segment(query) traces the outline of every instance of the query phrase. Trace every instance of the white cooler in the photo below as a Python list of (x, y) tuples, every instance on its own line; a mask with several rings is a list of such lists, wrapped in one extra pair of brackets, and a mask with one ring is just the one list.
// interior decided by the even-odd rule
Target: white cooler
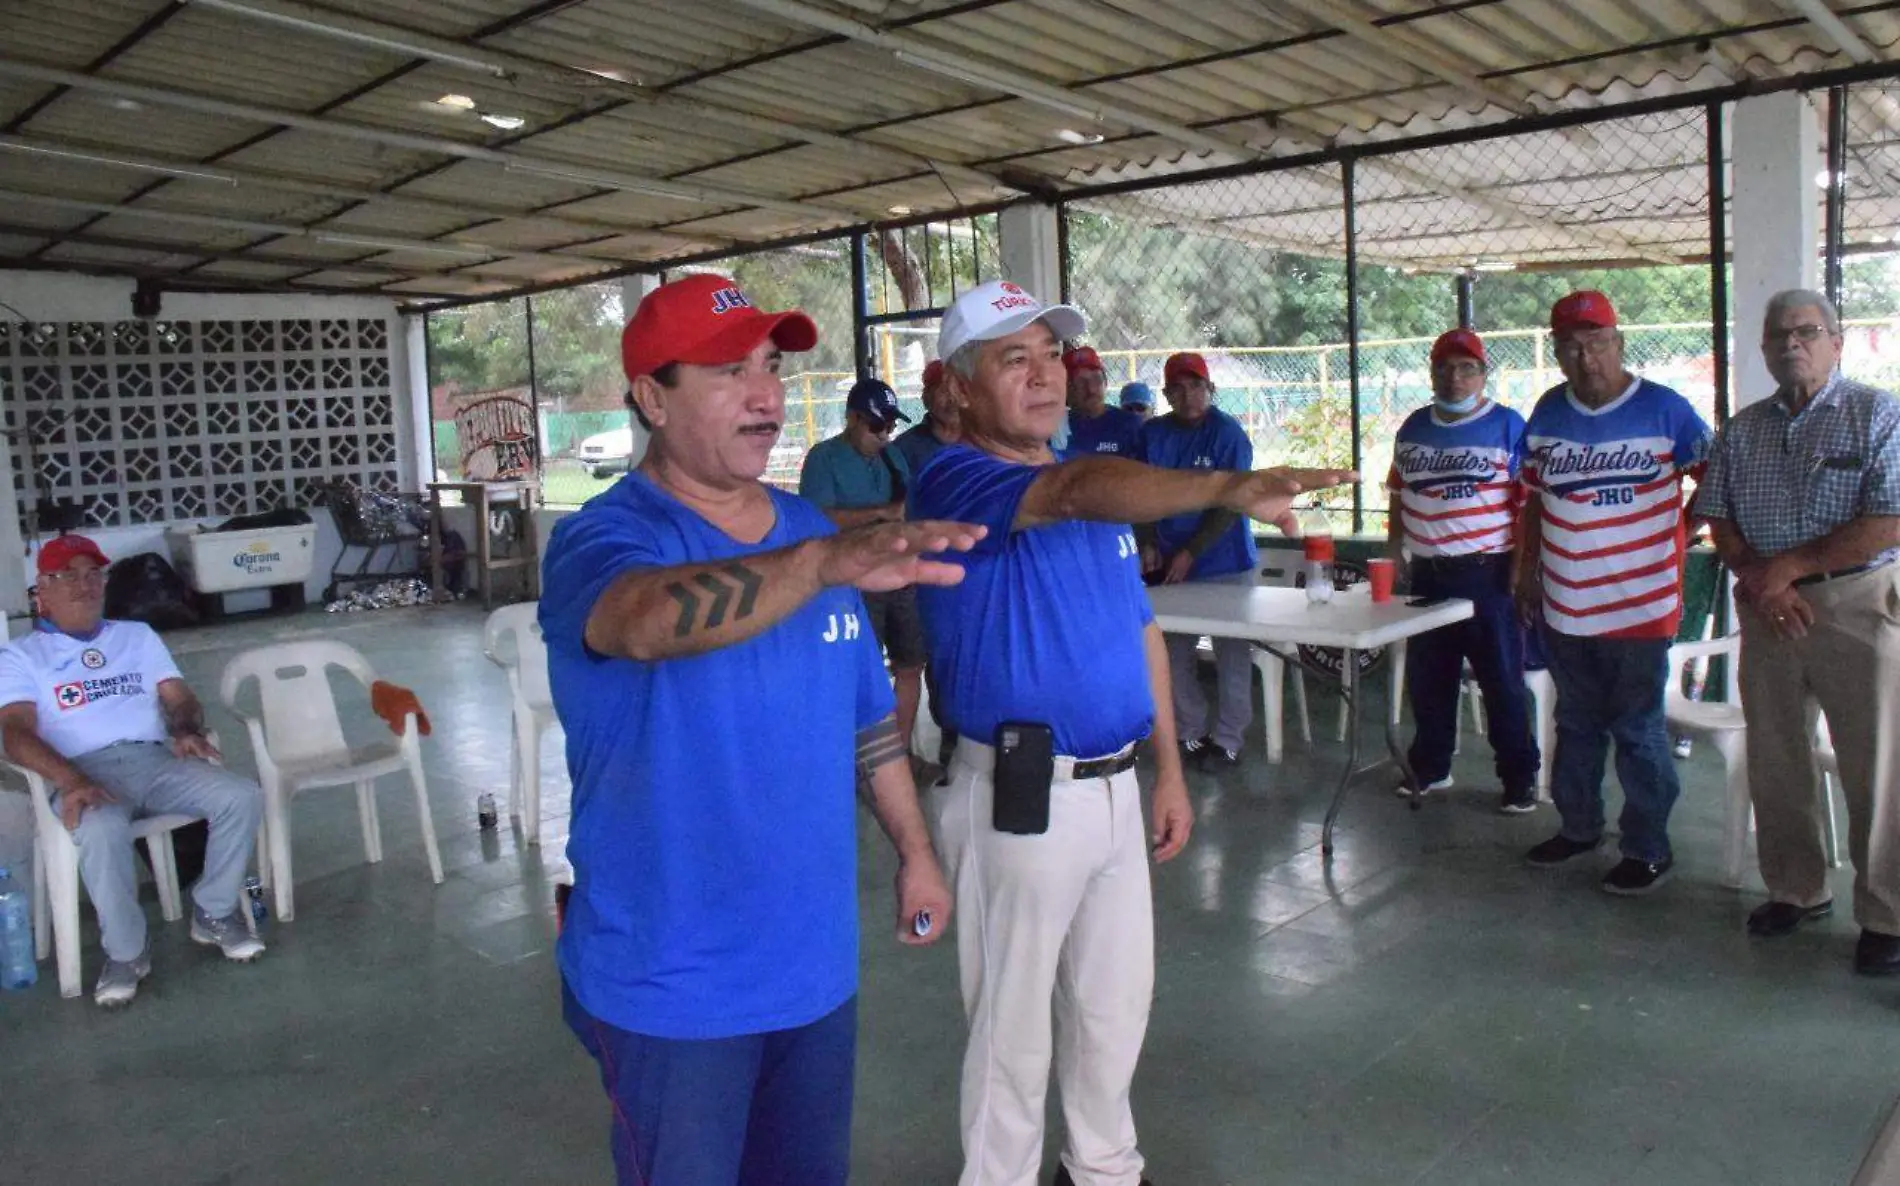
[(250, 531), (207, 532), (199, 528), (168, 528), (166, 534), (174, 565), (195, 591), (204, 595), (295, 584), (300, 589), (312, 570), (317, 530), (315, 524)]

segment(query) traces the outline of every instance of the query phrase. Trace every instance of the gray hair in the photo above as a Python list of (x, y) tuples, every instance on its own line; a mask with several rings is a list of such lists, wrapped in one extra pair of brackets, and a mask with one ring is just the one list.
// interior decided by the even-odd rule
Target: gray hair
[(978, 367), (980, 353), (983, 342), (978, 340), (972, 340), (963, 344), (944, 360), (946, 367), (953, 370), (967, 380), (974, 378)]
[(1841, 331), (1839, 315), (1834, 305), (1824, 294), (1811, 290), (1797, 288), (1781, 291), (1770, 297), (1764, 315), (1764, 331), (1775, 324), (1781, 316), (1793, 310), (1815, 308), (1821, 313), (1824, 326), (1830, 335), (1839, 335)]

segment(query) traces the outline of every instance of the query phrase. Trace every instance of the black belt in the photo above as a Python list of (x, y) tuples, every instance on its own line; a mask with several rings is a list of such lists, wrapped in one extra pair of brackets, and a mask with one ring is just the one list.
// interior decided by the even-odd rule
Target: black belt
[(1848, 568), (1825, 573), (1813, 574), (1799, 578), (1791, 583), (1796, 587), (1803, 587), (1844, 578), (1875, 570), (1886, 566), (1887, 561), (1877, 562), (1870, 562)]
[(1462, 568), (1489, 567), (1510, 562), (1512, 553), (1508, 552), (1486, 552), (1447, 556), (1415, 556), (1410, 560), (1413, 567), (1424, 566), (1450, 568)]
[(1073, 782), (1110, 777), (1135, 767), (1137, 746), (1131, 744), (1120, 753), (1106, 757), (1073, 763), (1070, 777)]

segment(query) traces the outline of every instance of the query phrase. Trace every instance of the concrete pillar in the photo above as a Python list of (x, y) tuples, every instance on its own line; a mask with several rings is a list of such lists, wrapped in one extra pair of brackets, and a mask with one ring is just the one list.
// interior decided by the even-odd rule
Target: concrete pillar
[(426, 317), (419, 314), (407, 314), (401, 318), (403, 348), (400, 352), (402, 366), (397, 370), (402, 386), (395, 394), (397, 406), (407, 410), (407, 434), (414, 478), (412, 483), (407, 474), (402, 475), (403, 489), (424, 491), (428, 483), (437, 480), (433, 433), (432, 394), (428, 364)]
[[(630, 321), (641, 299), (660, 286), (659, 274), (641, 273), (621, 278), (623, 316)], [(630, 411), (628, 419), (632, 434), (632, 452), (628, 468), (636, 467), (642, 462), (650, 436)]]
[(1002, 209), (998, 218), (999, 248), (1004, 278), (1019, 284), (1045, 303), (1058, 302), (1061, 296), (1061, 267), (1057, 213), (1054, 206), (1031, 202), (1025, 202)]
[(1819, 289), (1821, 191), (1815, 179), (1826, 167), (1821, 145), (1819, 113), (1809, 95), (1790, 91), (1741, 99), (1733, 107), (1731, 142), (1733, 282), (1731, 291), (1734, 329), (1731, 407), (1733, 411), (1773, 394), (1775, 385), (1766, 368), (1760, 346), (1760, 332), (1768, 299), (1776, 292), (1791, 288)]

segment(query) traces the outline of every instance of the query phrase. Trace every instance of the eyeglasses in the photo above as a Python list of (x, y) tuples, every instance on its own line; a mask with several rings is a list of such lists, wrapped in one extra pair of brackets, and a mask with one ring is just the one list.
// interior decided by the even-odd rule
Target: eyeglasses
[(1558, 337), (1554, 345), (1555, 352), (1560, 356), (1580, 356), (1584, 354), (1600, 354), (1607, 353), (1618, 345), (1619, 338), (1615, 331), (1610, 331), (1587, 337), (1580, 336)]
[(1829, 332), (1825, 326), (1817, 324), (1804, 324), (1780, 329), (1771, 328), (1764, 331), (1764, 345), (1777, 346), (1782, 344), (1790, 337), (1801, 343), (1811, 343), (1817, 340), (1825, 333)]
[(1458, 379), (1468, 379), (1482, 375), (1485, 369), (1481, 364), (1470, 361), (1453, 363), (1440, 363), (1433, 368), (1435, 373)]
[(105, 568), (90, 568), (81, 570), (65, 570), (43, 574), (40, 578), (41, 582), (57, 586), (105, 584), (107, 574)]

